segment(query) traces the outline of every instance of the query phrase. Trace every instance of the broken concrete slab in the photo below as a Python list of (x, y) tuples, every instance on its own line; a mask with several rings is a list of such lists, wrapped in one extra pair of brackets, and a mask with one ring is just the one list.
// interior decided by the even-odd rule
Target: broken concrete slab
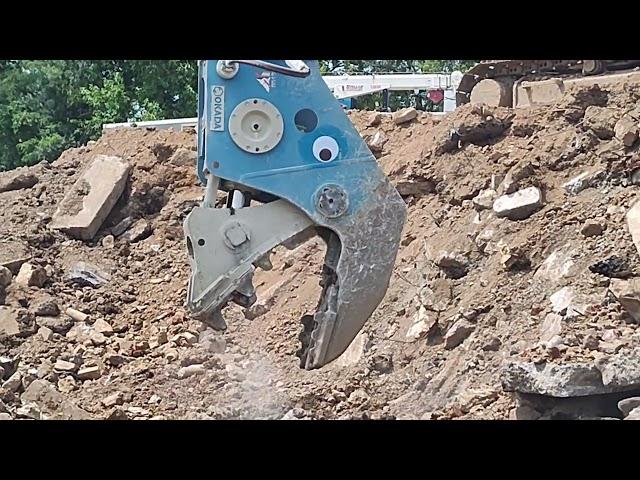
[(575, 299), (575, 292), (569, 287), (564, 287), (551, 295), (549, 299), (552, 304), (552, 308), (553, 312), (557, 313), (561, 313), (565, 312)]
[(103, 319), (99, 318), (94, 322), (93, 327), (98, 333), (105, 334), (112, 334), (113, 332), (113, 327), (107, 322)]
[(456, 347), (462, 343), (474, 330), (475, 326), (466, 320), (459, 320), (447, 331), (444, 337), (445, 349), (452, 349)]
[(540, 342), (546, 343), (550, 341), (556, 336), (561, 334), (562, 330), (562, 316), (555, 313), (548, 313), (540, 327)]
[(369, 341), (369, 337), (366, 333), (360, 332), (341, 356), (336, 359), (336, 365), (342, 367), (347, 367), (357, 365), (363, 357), (367, 349)]
[(563, 398), (633, 391), (640, 389), (640, 363), (636, 360), (640, 354), (640, 348), (631, 352), (627, 351), (599, 358), (595, 362), (587, 363), (567, 363), (563, 364), (523, 362), (511, 361), (504, 365), (501, 374), (501, 379), (504, 390)]
[(153, 230), (151, 226), (147, 220), (143, 219), (139, 219), (136, 223), (124, 233), (121, 237), (124, 240), (131, 243), (135, 243), (142, 240), (146, 238), (151, 234)]
[(73, 237), (84, 240), (91, 240), (95, 235), (124, 190), (131, 166), (119, 157), (102, 155), (98, 155), (72, 188), (59, 205), (53, 217), (51, 227), (63, 231)]
[(501, 217), (506, 217), (512, 220), (522, 220), (527, 218), (542, 207), (542, 192), (536, 187), (529, 187), (510, 194), (504, 195), (495, 200), (493, 207), (496, 216)]
[(67, 361), (60, 359), (58, 359), (54, 365), (54, 369), (58, 371), (65, 372), (74, 372), (78, 370), (78, 366), (75, 363)]
[(607, 387), (602, 383), (602, 375), (595, 365), (587, 363), (565, 364), (555, 364), (547, 363), (537, 364), (530, 362), (507, 362), (501, 372), (501, 381), (504, 390), (510, 392), (528, 393), (562, 398), (592, 395), (615, 392), (615, 388)]
[(595, 362), (602, 375), (603, 384), (608, 387), (620, 391), (632, 389), (640, 389), (640, 363), (638, 360), (640, 353), (640, 347), (632, 351), (620, 352), (616, 354), (600, 358)]
[(66, 397), (56, 390), (54, 386), (45, 380), (34, 380), (27, 388), (21, 396), (21, 401), (34, 403), (49, 419), (62, 420), (85, 420), (94, 418), (90, 414), (65, 398)]
[(412, 324), (407, 331), (406, 337), (410, 339), (416, 340), (427, 334), (434, 327), (437, 322), (437, 318), (435, 315), (430, 318), (424, 305), (421, 305), (418, 312), (415, 316)]
[(614, 129), (615, 137), (627, 147), (631, 147), (638, 138), (639, 131), (638, 130), (638, 122), (634, 118), (627, 114), (624, 114), (616, 123)]
[(18, 241), (6, 240), (0, 239), (0, 266), (4, 267), (10, 270), (13, 274), (17, 274), (22, 264), (31, 259), (27, 245), (25, 243)]
[(35, 321), (38, 326), (42, 328), (46, 328), (56, 333), (65, 335), (73, 325), (74, 323), (72, 319), (68, 317), (64, 316), (38, 316)]
[(393, 122), (397, 125), (407, 123), (417, 118), (418, 114), (417, 110), (412, 107), (397, 111), (393, 113), (392, 118)]
[(93, 366), (87, 367), (78, 370), (77, 375), (78, 379), (83, 380), (95, 380), (101, 378), (101, 372), (99, 366)]
[(472, 203), (477, 210), (488, 209), (492, 209), (495, 200), (497, 196), (497, 192), (492, 189), (487, 189), (482, 191), (472, 199)]
[(583, 122), (586, 127), (590, 129), (602, 140), (612, 139), (615, 133), (614, 129), (620, 115), (619, 111), (610, 108), (591, 105), (586, 108)]
[(3, 384), (2, 382), (2, 388), (8, 391), (15, 393), (21, 388), (22, 384), (22, 372), (17, 371), (11, 375)]
[(447, 251), (442, 250), (435, 252), (429, 252), (429, 256), (437, 266), (444, 270), (447, 274), (451, 273), (450, 277), (459, 278), (465, 275), (468, 267), (468, 261), (464, 254), (456, 251)]
[(522, 159), (512, 166), (505, 176), (503, 180), (500, 184), (497, 190), (497, 194), (500, 196), (514, 193), (518, 190), (520, 183), (524, 180), (532, 176), (535, 172), (535, 170), (529, 159)]
[(111, 407), (117, 405), (122, 405), (124, 401), (124, 397), (122, 393), (123, 392), (116, 392), (104, 398), (101, 403), (106, 407)]
[(60, 311), (58, 304), (52, 299), (50, 298), (39, 302), (34, 307), (33, 311), (36, 316), (55, 316), (59, 315)]
[(610, 282), (609, 289), (631, 317), (637, 322), (640, 323), (640, 278), (632, 278), (627, 280), (619, 279), (611, 279)]
[(112, 230), (111, 231), (114, 236), (118, 236), (124, 233), (133, 223), (133, 218), (131, 217), (126, 217), (110, 229)]
[(178, 166), (197, 166), (197, 152), (186, 148), (178, 148), (174, 153), (169, 159), (169, 163)]
[(0, 173), (0, 193), (10, 191), (34, 187), (33, 186), (38, 182), (37, 176), (32, 173), (27, 172), (26, 169), (21, 168), (14, 171)]
[(47, 341), (51, 340), (53, 337), (53, 331), (47, 327), (41, 326), (38, 330), (38, 334), (42, 340)]
[(585, 315), (588, 308), (592, 305), (600, 305), (606, 296), (606, 289), (595, 287), (588, 293), (578, 292), (570, 287), (564, 287), (550, 296), (550, 300), (553, 312), (557, 313), (563, 316), (565, 320), (570, 320)]
[(542, 263), (535, 273), (534, 278), (547, 281), (557, 282), (564, 278), (571, 276), (575, 263), (573, 259), (574, 251), (572, 246), (568, 244), (550, 254)]
[(20, 332), (20, 326), (16, 316), (13, 311), (10, 307), (0, 306), (0, 336), (4, 335), (11, 336), (18, 335)]
[(29, 263), (23, 263), (15, 279), (16, 283), (25, 286), (35, 286), (41, 288), (47, 280), (47, 276), (46, 271), (43, 267)]
[(384, 146), (388, 141), (388, 137), (381, 131), (377, 131), (371, 138), (367, 138), (367, 145), (373, 153), (382, 153)]

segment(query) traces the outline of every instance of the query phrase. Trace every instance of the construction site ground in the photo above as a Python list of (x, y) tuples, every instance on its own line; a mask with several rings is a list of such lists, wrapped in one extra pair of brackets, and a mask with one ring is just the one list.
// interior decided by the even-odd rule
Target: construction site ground
[[(301, 316), (315, 311), (325, 245), (317, 238), (291, 251), (279, 246), (272, 256), (273, 270), (256, 272), (257, 303), (246, 311), (232, 303), (223, 311), (229, 328), (220, 333), (190, 318), (184, 305), (190, 269), (182, 229), (183, 218), (203, 199), (203, 189), (195, 173), (196, 142), (194, 133), (132, 129), (108, 131), (96, 142), (64, 152), (58, 160), (0, 174), (0, 263), (12, 272), (0, 288), (0, 414), (4, 418), (191, 419), (441, 419), (623, 418), (617, 403), (640, 392), (640, 373), (627, 368), (624, 382), (610, 380), (602, 366), (633, 360), (640, 337), (631, 302), (621, 303), (613, 288), (632, 290), (640, 259), (627, 214), (639, 196), (637, 140), (640, 90), (629, 84), (606, 90), (596, 87), (570, 92), (557, 104), (521, 109), (466, 105), (443, 117), (405, 111), (393, 116), (353, 110), (348, 114), (409, 206), (408, 218), (394, 272), (385, 298), (343, 357), (319, 370), (301, 370), (297, 356)], [(50, 225), (57, 208), (84, 170), (100, 154), (119, 157), (131, 165), (124, 191), (92, 239), (79, 240)], [(517, 208), (503, 211), (494, 204), (499, 197), (525, 191), (535, 197)], [(597, 366), (601, 376), (592, 381), (557, 369)]]

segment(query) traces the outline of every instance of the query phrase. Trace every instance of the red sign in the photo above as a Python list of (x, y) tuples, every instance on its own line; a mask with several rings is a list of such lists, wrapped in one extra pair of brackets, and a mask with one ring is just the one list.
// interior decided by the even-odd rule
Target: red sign
[(444, 94), (443, 90), (437, 89), (439, 90), (432, 90), (428, 92), (428, 98), (434, 103), (438, 103), (442, 102), (444, 98)]

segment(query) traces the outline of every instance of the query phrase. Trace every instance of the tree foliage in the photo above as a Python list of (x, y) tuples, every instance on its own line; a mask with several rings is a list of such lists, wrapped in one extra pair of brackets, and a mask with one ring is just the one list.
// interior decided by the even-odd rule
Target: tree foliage
[(71, 60), (1, 60), (0, 65), (0, 171), (23, 165), (31, 165), (44, 160), (54, 160), (64, 149), (83, 144), (100, 136), (104, 122), (136, 121), (193, 116), (196, 110), (197, 92), (197, 66), (195, 61), (137, 61), (115, 60), (85, 61)]
[[(175, 60), (165, 61), (143, 60), (0, 60), (0, 171), (37, 163), (44, 160), (52, 161), (65, 149), (83, 144), (100, 136), (103, 123), (152, 120), (194, 116), (197, 108), (197, 65), (195, 61)], [(468, 69), (475, 62), (456, 60), (320, 60), (322, 74), (404, 72), (446, 72)], [(407, 95), (393, 95), (392, 107), (406, 104)], [(365, 107), (375, 108), (375, 96), (370, 97)]]

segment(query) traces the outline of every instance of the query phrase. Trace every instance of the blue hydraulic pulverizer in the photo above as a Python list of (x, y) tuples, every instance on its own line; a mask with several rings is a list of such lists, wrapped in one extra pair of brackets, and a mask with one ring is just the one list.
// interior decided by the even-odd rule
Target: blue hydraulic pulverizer
[[(334, 360), (344, 352), (384, 297), (389, 283), (406, 217), (406, 204), (378, 166), (374, 157), (321, 77), (318, 61), (284, 60), (208, 60), (199, 62), (198, 142), (198, 175), (206, 186), (203, 205), (192, 210), (184, 224), (192, 271), (188, 292), (188, 306), (192, 315), (219, 329), (227, 328), (220, 311), (230, 300), (247, 308), (257, 301), (252, 281), (255, 268), (270, 269), (270, 251), (280, 244), (292, 249), (317, 233), (327, 243), (327, 249), (321, 283), (323, 291), (315, 313), (302, 317), (301, 347), (298, 354), (304, 369), (318, 368)], [(218, 191), (228, 192), (226, 205), (215, 208)]]

